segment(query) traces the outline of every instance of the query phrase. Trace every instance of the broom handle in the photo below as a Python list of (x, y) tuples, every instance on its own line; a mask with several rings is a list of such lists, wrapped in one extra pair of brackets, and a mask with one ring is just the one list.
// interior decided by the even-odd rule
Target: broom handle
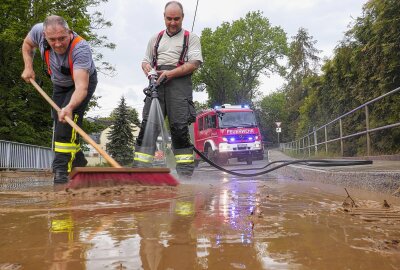
[[(106, 159), (109, 164), (116, 168), (122, 168), (122, 166), (120, 165), (110, 156), (89, 136), (70, 118), (67, 116), (65, 116), (65, 119), (71, 126), (73, 128), (80, 134), (85, 141), (91, 145)], [(44, 91), (36, 82), (35, 80), (31, 79), (30, 80), (30, 81), (34, 86), (36, 89), (46, 100), (57, 112), (60, 112), (61, 110), (58, 106)]]

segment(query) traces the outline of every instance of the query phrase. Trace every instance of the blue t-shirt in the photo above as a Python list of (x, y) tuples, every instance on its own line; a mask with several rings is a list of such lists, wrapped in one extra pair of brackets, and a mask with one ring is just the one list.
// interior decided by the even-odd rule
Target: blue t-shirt
[[(69, 64), (68, 57), (69, 49), (62, 55), (55, 53), (51, 48), (49, 52), (50, 64), (50, 68), (52, 72), (51, 79), (53, 83), (60, 86), (67, 87), (74, 85), (71, 75), (64, 75), (61, 71), (61, 65), (69, 69)], [(92, 75), (95, 71), (95, 65), (92, 56), (91, 50), (89, 45), (86, 40), (82, 40), (76, 44), (72, 52), (72, 58), (73, 66), (74, 70), (79, 69), (83, 69), (89, 71), (89, 75)], [(43, 60), (44, 58), (44, 44), (43, 23), (39, 23), (34, 25), (29, 33), (29, 36), (35, 45), (36, 44), (38, 46)], [(74, 31), (73, 36), (78, 36)]]

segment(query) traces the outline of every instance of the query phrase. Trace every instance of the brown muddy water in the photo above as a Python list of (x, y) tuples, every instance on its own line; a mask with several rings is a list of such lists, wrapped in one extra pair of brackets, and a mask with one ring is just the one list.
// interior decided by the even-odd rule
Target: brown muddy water
[[(178, 187), (161, 187), (131, 186), (66, 190), (62, 186), (54, 187), (46, 181), (25, 186), (20, 183), (10, 185), (0, 181), (0, 269), (184, 269), (400, 269), (400, 200), (389, 195), (351, 189), (347, 189), (351, 197), (347, 196), (344, 187), (286, 179), (274, 174), (251, 179), (242, 179), (200, 170), (195, 179), (181, 183)], [(354, 203), (359, 207), (352, 207)]]

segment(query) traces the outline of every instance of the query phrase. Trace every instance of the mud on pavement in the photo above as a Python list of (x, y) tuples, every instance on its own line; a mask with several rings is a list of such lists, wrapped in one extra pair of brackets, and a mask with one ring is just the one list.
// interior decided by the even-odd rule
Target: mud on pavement
[(241, 179), (201, 170), (194, 180), (183, 182), (177, 187), (121, 186), (73, 190), (47, 185), (40, 187), (17, 189), (4, 189), (0, 193), (0, 269), (397, 269), (400, 264), (400, 203), (397, 197), (354, 189), (347, 189), (348, 195), (343, 187), (304, 181), (292, 181), (276, 174), (252, 179)]

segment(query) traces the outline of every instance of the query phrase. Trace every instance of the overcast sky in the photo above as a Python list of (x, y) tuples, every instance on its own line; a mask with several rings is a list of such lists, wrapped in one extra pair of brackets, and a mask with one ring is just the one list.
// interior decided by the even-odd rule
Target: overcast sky
[[(331, 57), (335, 47), (342, 38), (349, 25), (356, 18), (362, 14), (362, 6), (368, 0), (247, 0), (243, 1), (221, 0), (198, 0), (197, 16), (194, 21), (197, 0), (181, 0), (185, 15), (182, 27), (191, 31), (194, 20), (193, 32), (200, 36), (203, 29), (207, 27), (214, 30), (224, 22), (231, 22), (243, 17), (250, 11), (262, 11), (264, 16), (269, 19), (272, 26), (279, 26), (287, 33), (288, 43), (301, 27), (306, 28), (313, 39), (317, 41), (316, 48), (323, 51), (319, 57)], [(117, 105), (122, 95), (126, 98), (127, 104), (137, 109), (140, 114), (142, 110), (144, 95), (142, 91), (148, 82), (140, 67), (148, 41), (152, 35), (165, 28), (163, 17), (164, 6), (167, 1), (163, 0), (111, 0), (96, 8), (113, 24), (110, 28), (98, 32), (107, 36), (109, 40), (117, 45), (116, 50), (102, 50), (106, 60), (116, 67), (116, 74), (113, 78), (100, 74), (96, 95), (101, 96), (99, 100), (100, 109), (91, 110), (87, 115), (92, 116), (108, 116)], [(283, 80), (277, 76), (269, 78), (263, 78), (260, 89), (265, 95), (275, 90), (282, 84)], [(194, 99), (201, 102), (205, 101), (207, 97), (206, 93), (194, 93)]]

